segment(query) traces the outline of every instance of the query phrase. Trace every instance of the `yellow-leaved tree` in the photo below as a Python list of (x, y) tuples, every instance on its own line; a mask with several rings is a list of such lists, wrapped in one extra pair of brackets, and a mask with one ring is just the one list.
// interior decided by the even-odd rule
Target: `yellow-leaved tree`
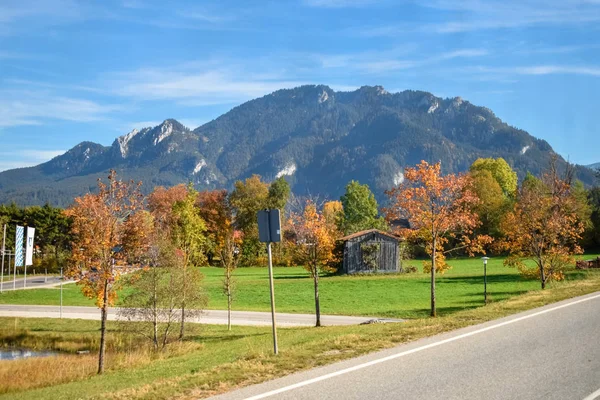
[(336, 271), (336, 263), (334, 250), (336, 238), (338, 234), (335, 221), (329, 220), (319, 211), (314, 201), (308, 200), (301, 214), (292, 213), (290, 216), (289, 231), (287, 236), (289, 245), (296, 263), (303, 266), (310, 274), (313, 280), (314, 286), (314, 293), (316, 320), (316, 326), (321, 326), (319, 292), (319, 273), (330, 273)]
[[(584, 253), (578, 243), (581, 239), (586, 225), (589, 221), (589, 212), (581, 212), (582, 205), (572, 184), (572, 169), (568, 167), (564, 177), (558, 175), (556, 159), (552, 161), (550, 169), (539, 179), (528, 174), (517, 193), (517, 200), (512, 211), (505, 216), (500, 226), (505, 238), (501, 243), (504, 250), (510, 253), (504, 264), (517, 267), (523, 275), (540, 279), (542, 290), (550, 280), (563, 280), (566, 267), (575, 263), (573, 255)], [(529, 267), (524, 261), (531, 260), (536, 264), (534, 268)]]

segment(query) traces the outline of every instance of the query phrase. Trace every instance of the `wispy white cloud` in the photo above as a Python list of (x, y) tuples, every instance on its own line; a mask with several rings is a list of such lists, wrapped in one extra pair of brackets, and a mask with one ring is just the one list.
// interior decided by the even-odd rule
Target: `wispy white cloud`
[(0, 3), (0, 35), (13, 35), (25, 32), (28, 33), (35, 29), (54, 26), (62, 24), (85, 21), (87, 15), (91, 15), (83, 10), (87, 7), (83, 4), (72, 0), (33, 0), (25, 2), (20, 0), (5, 0)]
[(62, 120), (80, 122), (90, 122), (104, 119), (111, 113), (122, 108), (115, 105), (103, 105), (87, 99), (75, 98), (54, 95), (46, 92), (3, 90), (0, 94), (0, 127), (4, 127), (24, 125), (39, 125), (48, 120)]
[(581, 66), (559, 65), (536, 65), (532, 66), (497, 67), (478, 66), (468, 69), (473, 72), (498, 74), (513, 75), (582, 75), (587, 76), (600, 77), (600, 67), (594, 66)]
[(571, 66), (549, 65), (543, 65), (539, 66), (521, 67), (514, 68), (514, 72), (525, 75), (545, 75), (558, 74), (581, 75), (595, 76), (600, 77), (600, 67), (580, 66)]
[(9, 152), (0, 152), (0, 171), (17, 168), (21, 168), (33, 166), (48, 161), (57, 156), (64, 154), (66, 150), (50, 150), (28, 149), (19, 149)]
[(176, 15), (182, 18), (194, 20), (201, 22), (213, 24), (220, 24), (230, 22), (236, 20), (237, 16), (229, 10), (228, 12), (218, 12), (204, 8), (193, 8), (189, 9), (180, 9), (175, 11)]
[(185, 9), (172, 6), (167, 7), (162, 3), (143, 2), (136, 0), (123, 0), (115, 6), (105, 2), (84, 2), (73, 0), (29, 0), (25, 2), (21, 0), (2, 0), (0, 4), (0, 36), (14, 35), (26, 33), (45, 32), (45, 28), (84, 23), (88, 21), (111, 21), (123, 23), (153, 26), (165, 29), (188, 30), (241, 30), (242, 26), (225, 23), (237, 19), (230, 9), (212, 10), (195, 8)]
[(144, 100), (178, 99), (187, 101), (187, 104), (205, 105), (216, 104), (225, 104), (237, 102), (261, 96), (282, 88), (299, 86), (303, 83), (299, 81), (275, 79), (271, 80), (265, 79), (260, 80), (248, 79), (248, 74), (232, 69), (219, 69), (199, 70), (191, 69), (179, 70), (171, 68), (167, 69), (142, 69), (130, 72), (122, 73), (110, 78), (110, 83), (115, 93), (121, 96)]
[(312, 7), (335, 8), (360, 7), (369, 6), (382, 2), (377, 0), (304, 0), (303, 3), (308, 6)]
[(474, 0), (459, 1), (442, 0), (433, 0), (415, 3), (426, 8), (433, 8), (447, 14), (440, 22), (413, 24), (409, 23), (368, 27), (356, 31), (361, 35), (367, 37), (394, 36), (410, 32), (446, 34), (460, 33), (484, 30), (507, 29), (536, 26), (561, 25), (574, 25), (600, 22), (600, 2), (549, 0), (545, 1), (535, 0), (509, 1), (491, 0), (482, 1)]
[(131, 130), (138, 129), (138, 130), (149, 127), (154, 127), (160, 124), (163, 121), (157, 120), (150, 120), (146, 121), (138, 121), (125, 124), (119, 127), (118, 130), (123, 133), (133, 131)]
[(209, 121), (200, 119), (196, 119), (180, 118), (182, 119), (174, 118), (177, 120), (181, 123), (188, 128), (193, 130), (194, 129), (204, 124)]
[(536, 46), (526, 45), (522, 48), (515, 51), (515, 53), (520, 54), (562, 54), (573, 53), (598, 48), (600, 47), (600, 45), (595, 44), (591, 45), (570, 45), (548, 46)]
[(344, 68), (358, 69), (367, 73), (382, 73), (394, 71), (411, 69), (434, 65), (441, 62), (459, 58), (470, 58), (486, 56), (489, 52), (484, 49), (457, 49), (452, 51), (421, 57), (414, 55), (411, 57), (397, 58), (383, 55), (382, 57), (372, 56), (367, 58), (363, 55), (358, 59), (350, 60)]

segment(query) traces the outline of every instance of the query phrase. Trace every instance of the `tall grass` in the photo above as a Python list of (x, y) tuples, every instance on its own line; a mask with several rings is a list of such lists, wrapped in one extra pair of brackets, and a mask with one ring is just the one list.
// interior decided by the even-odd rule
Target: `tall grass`
[[(52, 325), (45, 329), (32, 330), (19, 328), (19, 319), (13, 318), (0, 329), (0, 346), (6, 348), (26, 348), (36, 350), (52, 350), (60, 352), (57, 356), (0, 361), (0, 394), (17, 392), (75, 381), (94, 376), (97, 370), (97, 353), (99, 346), (99, 335), (96, 330), (74, 331), (63, 328), (62, 332), (52, 331)], [(144, 366), (154, 361), (184, 354), (201, 348), (203, 344), (192, 342), (175, 342), (161, 352), (156, 352), (148, 341), (127, 333), (112, 330), (109, 334), (107, 345), (107, 372), (128, 368)], [(78, 351), (89, 351), (89, 353), (77, 354)]]

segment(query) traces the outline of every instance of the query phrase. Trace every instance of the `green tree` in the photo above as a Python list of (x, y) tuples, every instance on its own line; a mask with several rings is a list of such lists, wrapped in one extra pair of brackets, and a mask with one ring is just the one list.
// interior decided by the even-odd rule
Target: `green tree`
[[(154, 226), (159, 228), (151, 233), (149, 244), (144, 254), (144, 265), (148, 267), (135, 272), (134, 278), (130, 280), (129, 290), (122, 302), (122, 306), (119, 310), (119, 315), (127, 319), (124, 328), (152, 341), (155, 351), (162, 350), (178, 336), (173, 328), (179, 321), (180, 312), (178, 308), (183, 300), (188, 307), (193, 309), (187, 311), (185, 316), (188, 320), (199, 315), (206, 304), (206, 296), (201, 286), (203, 277), (197, 269), (189, 269), (184, 279), (183, 254), (177, 250), (164, 232), (160, 230), (160, 223)], [(132, 325), (129, 321), (136, 321)]]
[(503, 158), (479, 158), (471, 165), (470, 170), (473, 173), (481, 171), (489, 171), (493, 177), (498, 183), (506, 196), (514, 196), (516, 192), (518, 181), (517, 174)]
[(472, 191), (476, 194), (480, 201), (474, 207), (474, 211), (478, 214), (481, 225), (475, 231), (481, 234), (487, 234), (498, 239), (500, 235), (500, 223), (504, 214), (510, 209), (511, 201), (504, 193), (501, 187), (497, 181), (488, 170), (480, 170), (471, 173), (472, 183)]
[[(267, 208), (272, 209), (279, 209), (281, 212), (281, 220), (285, 221), (287, 217), (285, 214), (286, 206), (289, 200), (290, 194), (290, 186), (283, 176), (273, 181), (269, 186), (267, 202)], [(284, 251), (284, 243), (274, 243), (273, 246), (274, 263), (277, 265), (281, 265), (284, 257), (283, 255)]]
[[(200, 210), (196, 205), (197, 194), (192, 185), (189, 185), (187, 194), (184, 200), (178, 201), (173, 205), (174, 225), (171, 232), (173, 242), (178, 249), (183, 254), (182, 273), (183, 285), (182, 292), (187, 294), (188, 290), (187, 284), (192, 282), (185, 278), (187, 278), (189, 268), (194, 265), (198, 266), (203, 264), (206, 260), (203, 250), (206, 243), (205, 233), (206, 229), (205, 223), (200, 214)], [(186, 318), (186, 313), (187, 298), (183, 295), (180, 306), (181, 310), (180, 340), (184, 337), (184, 333)]]
[(587, 240), (588, 247), (593, 247), (597, 248), (600, 247), (600, 187), (594, 187), (588, 191), (588, 201), (590, 205), (592, 213), (591, 214), (591, 219), (592, 227), (588, 231), (586, 236)]
[(236, 228), (243, 232), (244, 241), (242, 247), (242, 262), (247, 265), (255, 264), (262, 251), (264, 246), (259, 242), (257, 216), (258, 211), (267, 207), (269, 195), (269, 188), (268, 184), (261, 181), (260, 175), (254, 175), (244, 181), (237, 181), (233, 190), (230, 195), (230, 201), (235, 213)]
[(286, 206), (289, 199), (290, 193), (290, 186), (283, 176), (273, 181), (269, 186), (267, 198), (267, 207), (271, 209), (278, 209), (282, 211), (284, 210)]
[(353, 180), (346, 187), (346, 193), (340, 198), (343, 208), (343, 218), (340, 219), (340, 230), (345, 234), (351, 234), (360, 231), (370, 229), (388, 229), (384, 218), (379, 216), (378, 205), (374, 195), (366, 184), (362, 185), (358, 182)]

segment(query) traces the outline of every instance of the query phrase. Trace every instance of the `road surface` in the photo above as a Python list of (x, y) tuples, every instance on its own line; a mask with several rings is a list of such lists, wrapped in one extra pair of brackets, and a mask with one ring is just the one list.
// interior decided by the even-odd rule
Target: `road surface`
[[(34, 289), (55, 287), (60, 285), (60, 276), (46, 276), (48, 277), (36, 275), (27, 276), (26, 283), (24, 278), (18, 278), (15, 280), (5, 281), (2, 286), (2, 291), (7, 291), (27, 289)], [(74, 281), (65, 280), (64, 283), (72, 282)]]
[(510, 317), (421, 340), (384, 351), (249, 387), (214, 398), (215, 400), (302, 399), (367, 399), (371, 400), (388, 399), (567, 399), (589, 400), (600, 397), (600, 292), (533, 310)]
[[(59, 306), (23, 305), (0, 305), (0, 316), (17, 317), (59, 318)], [(266, 326), (271, 326), (271, 313), (265, 312), (232, 311), (232, 321), (233, 325)], [(277, 326), (315, 326), (315, 316), (310, 314), (298, 314), (276, 313)], [(63, 306), (62, 318), (100, 320), (100, 311), (96, 307)], [(373, 319), (373, 317), (361, 317), (321, 315), (321, 321), (323, 325), (356, 325)], [(223, 310), (205, 310), (199, 320), (193, 321), (208, 324), (227, 324), (227, 312)], [(109, 312), (108, 320), (117, 320), (117, 309), (111, 308)], [(398, 322), (400, 320), (387, 320)]]

